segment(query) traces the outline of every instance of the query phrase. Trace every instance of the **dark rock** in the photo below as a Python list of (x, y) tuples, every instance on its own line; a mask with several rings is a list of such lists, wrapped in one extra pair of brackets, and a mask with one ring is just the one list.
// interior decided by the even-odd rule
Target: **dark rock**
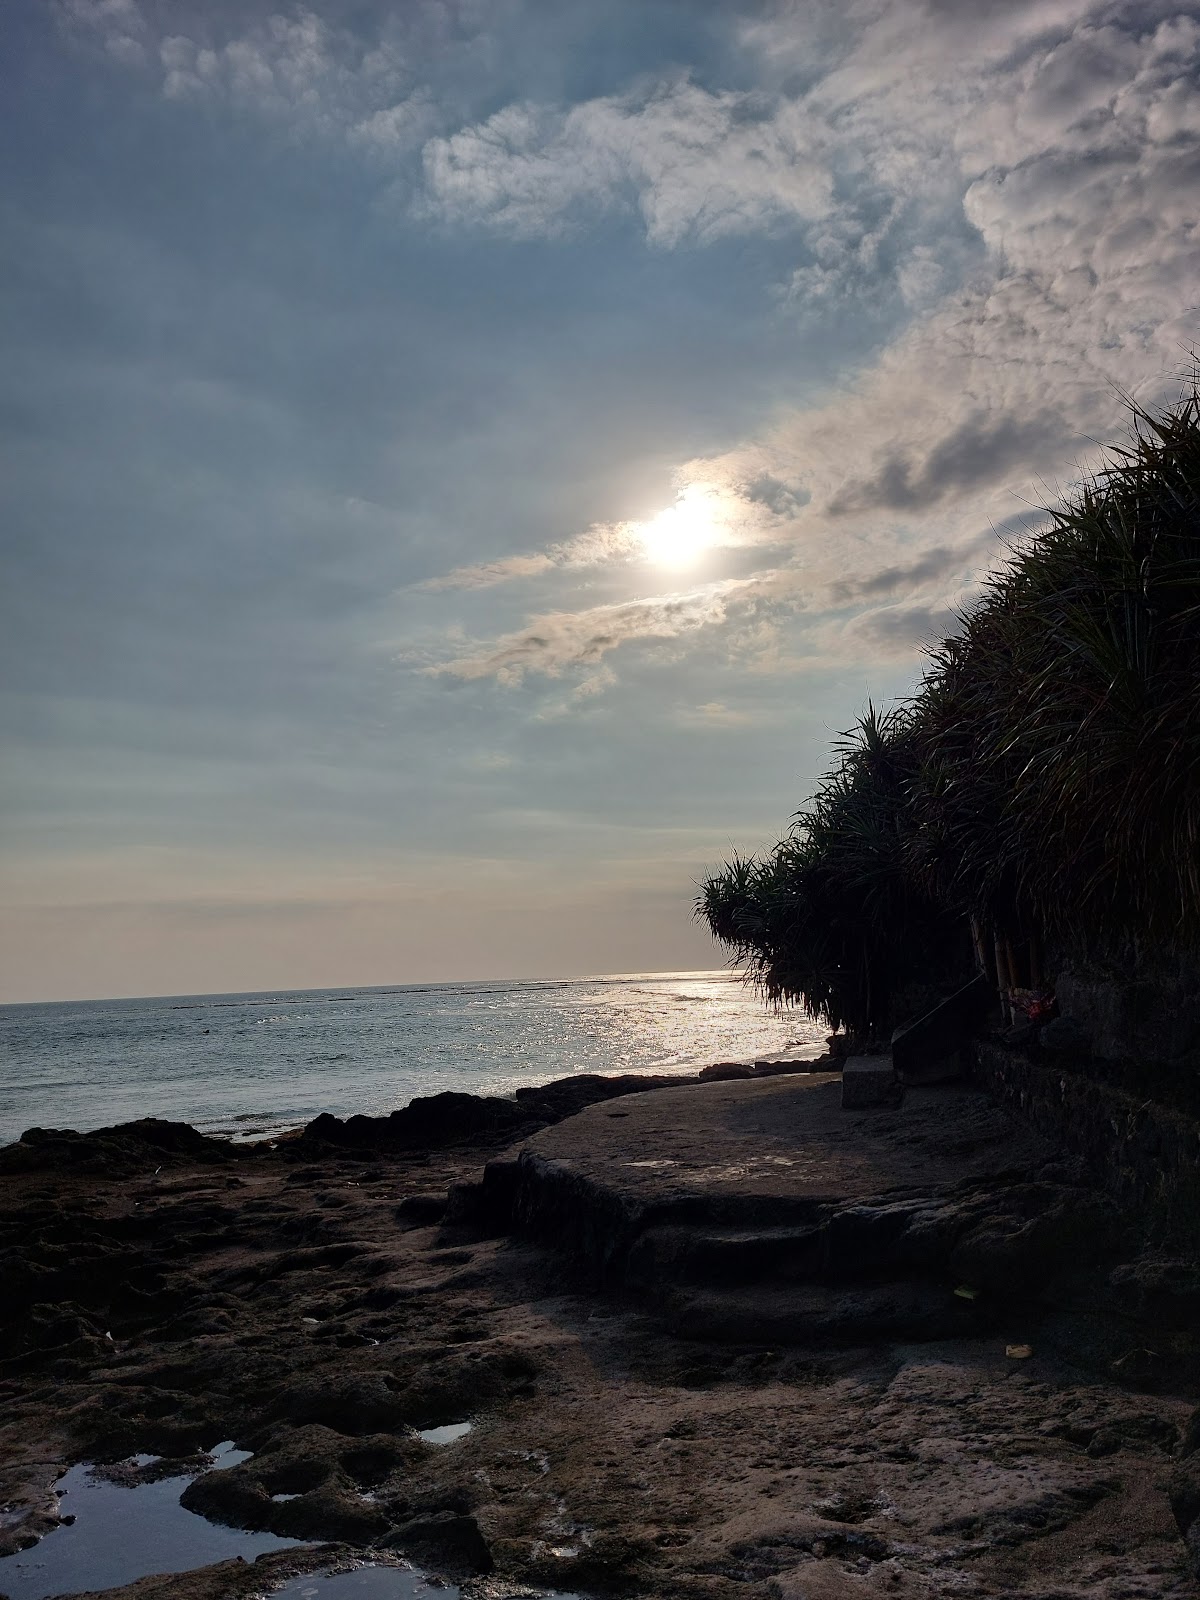
[(384, 1118), (353, 1116), (343, 1121), (324, 1112), (305, 1127), (301, 1143), (327, 1143), (350, 1150), (382, 1149), (405, 1150), (446, 1148), (457, 1145), (506, 1143), (575, 1114), (592, 1103), (679, 1083), (677, 1078), (628, 1074), (609, 1077), (593, 1074), (580, 1075), (518, 1090), (513, 1098), (489, 1097), (450, 1091), (416, 1099)]
[(893, 1282), (844, 1289), (823, 1285), (749, 1285), (733, 1290), (678, 1291), (665, 1297), (666, 1319), (679, 1337), (714, 1341), (824, 1347), (892, 1340), (942, 1339), (977, 1332), (988, 1316), (986, 1307), (954, 1298), (944, 1287), (908, 1282)]
[(295, 1499), (283, 1502), (272, 1502), (266, 1525), (269, 1530), (283, 1537), (345, 1541), (356, 1544), (370, 1544), (388, 1529), (389, 1519), (379, 1507), (363, 1500), (348, 1485), (326, 1484)]
[(1036, 1293), (1057, 1276), (1065, 1276), (1102, 1257), (1119, 1237), (1119, 1218), (1114, 1208), (1101, 1197), (1089, 1191), (1033, 1185), (1014, 1191), (1009, 1202), (1013, 1210), (989, 1216), (961, 1239), (949, 1256), (953, 1273), (969, 1284), (1011, 1294)]
[(1106, 1059), (1180, 1063), (1200, 1047), (1200, 966), (1194, 951), (1151, 962), (1142, 959), (1122, 970), (1060, 973), (1056, 985), (1060, 1006), (1091, 1031), (1095, 1055)]
[(268, 1414), (295, 1423), (318, 1423), (348, 1434), (373, 1433), (403, 1422), (402, 1406), (394, 1390), (378, 1374), (338, 1378), (299, 1379), (285, 1386), (277, 1395)]
[(1184, 1427), (1179, 1449), (1180, 1456), (1185, 1458), (1194, 1454), (1200, 1447), (1200, 1408), (1196, 1408), (1190, 1415)]
[(1069, 1057), (1081, 1057), (1089, 1054), (1092, 1040), (1090, 1032), (1068, 1016), (1060, 1016), (1044, 1024), (1040, 1030), (1039, 1045), (1043, 1050)]
[(396, 1207), (395, 1212), (397, 1219), (419, 1226), (436, 1224), (443, 1220), (447, 1205), (447, 1197), (445, 1193), (416, 1193), (405, 1196)]
[(203, 1136), (188, 1124), (148, 1118), (83, 1134), (73, 1130), (28, 1128), (16, 1143), (0, 1149), (0, 1174), (40, 1170), (122, 1174), (183, 1159), (217, 1164), (237, 1159), (243, 1154), (224, 1141)]
[(1187, 1330), (1194, 1328), (1200, 1320), (1200, 1265), (1175, 1258), (1136, 1262), (1120, 1266), (1111, 1273), (1108, 1281), (1119, 1303), (1133, 1314), (1172, 1329)]
[(1005, 1031), (1002, 1035), (1003, 1042), (1009, 1047), (1020, 1050), (1026, 1050), (1037, 1046), (1043, 1025), (1035, 1022), (1025, 1021), (1016, 1024)]
[(186, 1486), (180, 1497), (180, 1503), (186, 1508), (213, 1521), (240, 1528), (261, 1529), (267, 1526), (274, 1508), (271, 1499), (260, 1478), (242, 1465), (204, 1473)]
[(475, 1575), (489, 1573), (493, 1566), (492, 1554), (474, 1517), (466, 1513), (446, 1510), (415, 1516), (400, 1524), (381, 1542), (384, 1548), (396, 1548), (412, 1554), (432, 1565), (452, 1572)]
[(730, 1062), (721, 1062), (706, 1066), (699, 1071), (698, 1078), (703, 1081), (730, 1081), (754, 1077), (754, 1069), (748, 1063)]
[(765, 1059), (754, 1061), (753, 1077), (770, 1077), (783, 1075), (828, 1072), (839, 1070), (839, 1062), (831, 1056), (827, 1055), (819, 1058), (800, 1060), (777, 1060)]
[(1185, 1535), (1200, 1517), (1200, 1462), (1191, 1459), (1176, 1466), (1167, 1481), (1167, 1488), (1171, 1509), (1181, 1533)]

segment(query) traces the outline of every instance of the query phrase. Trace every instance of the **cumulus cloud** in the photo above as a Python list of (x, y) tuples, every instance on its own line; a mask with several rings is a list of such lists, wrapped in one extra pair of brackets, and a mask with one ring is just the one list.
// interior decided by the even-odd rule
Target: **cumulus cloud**
[(325, 19), (319, 9), (301, 6), (232, 21), (216, 7), (209, 13), (181, 4), (148, 7), (135, 0), (60, 0), (58, 14), (66, 31), (76, 39), (98, 41), (109, 55), (154, 74), (166, 99), (182, 102), (216, 102), (277, 120), (293, 128), (345, 136), (365, 153), (394, 156), (418, 147), (431, 132), (435, 121), (428, 89), (416, 80), (403, 30), (385, 24), (370, 39)]
[(528, 104), (507, 106), (485, 121), (426, 144), (424, 155), (428, 210), (446, 220), (477, 222), (517, 236), (559, 231), (580, 207), (637, 207), (650, 242), (669, 247), (689, 238), (704, 242), (827, 214), (834, 184), (827, 158), (828, 133), (796, 100), (769, 101), (750, 93), (708, 91), (685, 78), (620, 96), (595, 98), (564, 111)]
[[(1165, 396), (1196, 335), (1200, 241), (1200, 20), (1168, 0), (1024, 0), (968, 9), (943, 0), (785, 1), (737, 22), (736, 88), (680, 71), (564, 105), (523, 98), (431, 133), (439, 112), (400, 34), (383, 30), (367, 44), (308, 9), (281, 12), (213, 39), (196, 26), (164, 34), (132, 0), (62, 0), (69, 27), (154, 66), (168, 96), (216, 95), (333, 126), (391, 172), (410, 162), (417, 214), (451, 228), (530, 238), (632, 216), (655, 249), (703, 248), (723, 239), (784, 236), (791, 259), (779, 272), (777, 315), (821, 325), (835, 302), (860, 302), (881, 319), (878, 352), (851, 378), (710, 458), (679, 464), (678, 483), (704, 482), (731, 515), (715, 546), (781, 544), (778, 569), (734, 587), (606, 608), (550, 611), (438, 670), (512, 682), (531, 672), (585, 669), (629, 639), (690, 637), (705, 627), (744, 628), (747, 606), (837, 607), (889, 598), (859, 634), (860, 648), (901, 649), (987, 552), (987, 532), (1094, 460), (1094, 442), (1120, 431), (1119, 388), (1151, 404)], [(639, 556), (639, 524), (606, 522), (542, 548), (473, 562), (424, 585), (451, 591), (556, 578)]]

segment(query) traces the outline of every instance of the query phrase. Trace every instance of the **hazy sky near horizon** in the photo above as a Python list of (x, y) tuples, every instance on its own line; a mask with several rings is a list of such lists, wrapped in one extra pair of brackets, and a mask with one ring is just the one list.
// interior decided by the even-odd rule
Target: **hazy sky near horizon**
[(8, 0), (0, 100), (5, 360), (0, 370), (2, 524), (0, 1000), (717, 966), (722, 953), (689, 918), (696, 881), (727, 854), (778, 838), (865, 701), (903, 694), (990, 562), (1122, 427), (1119, 387), (1150, 406), (1176, 392), (1196, 337), (1200, 274), (1200, 7), (1070, 0), (836, 0), (740, 5), (731, 0), (352, 0)]

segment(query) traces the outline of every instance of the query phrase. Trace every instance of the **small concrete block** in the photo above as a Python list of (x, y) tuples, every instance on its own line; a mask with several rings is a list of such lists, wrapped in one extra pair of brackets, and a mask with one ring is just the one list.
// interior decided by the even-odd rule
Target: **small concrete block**
[(863, 1056), (848, 1058), (844, 1063), (842, 1075), (842, 1109), (862, 1109), (892, 1104), (896, 1097), (896, 1081), (891, 1056)]

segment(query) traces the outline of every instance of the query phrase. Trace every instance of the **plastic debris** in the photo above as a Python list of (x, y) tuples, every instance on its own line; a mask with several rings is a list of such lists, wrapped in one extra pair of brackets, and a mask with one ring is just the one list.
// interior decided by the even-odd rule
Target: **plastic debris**
[(970, 1301), (973, 1301), (979, 1298), (980, 1291), (972, 1287), (965, 1285), (960, 1285), (954, 1289), (953, 1294), (957, 1297)]
[(1005, 1353), (1008, 1358), (1016, 1360), (1023, 1360), (1028, 1359), (1034, 1355), (1033, 1347), (1027, 1344), (1008, 1344), (1005, 1349)]

